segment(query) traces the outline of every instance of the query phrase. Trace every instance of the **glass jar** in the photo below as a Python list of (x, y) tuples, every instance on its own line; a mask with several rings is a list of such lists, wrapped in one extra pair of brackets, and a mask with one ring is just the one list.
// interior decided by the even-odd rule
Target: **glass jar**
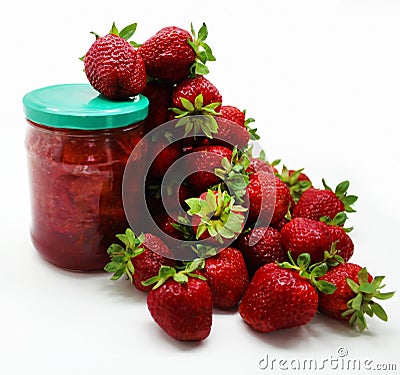
[[(100, 95), (87, 84), (70, 84), (45, 87), (28, 93), (23, 100), (24, 110), (28, 124), (26, 136), (26, 145), (31, 193), (32, 219), (31, 224), (31, 239), (38, 252), (49, 262), (67, 269), (81, 271), (101, 270), (109, 260), (106, 250), (111, 243), (115, 242), (115, 234), (124, 232), (128, 225), (125, 215), (122, 200), (122, 180), (127, 161), (134, 147), (141, 139), (144, 134), (143, 120), (147, 117), (148, 101), (146, 97), (140, 96), (128, 101), (111, 101)], [(139, 159), (136, 167), (140, 169), (142, 164)]]

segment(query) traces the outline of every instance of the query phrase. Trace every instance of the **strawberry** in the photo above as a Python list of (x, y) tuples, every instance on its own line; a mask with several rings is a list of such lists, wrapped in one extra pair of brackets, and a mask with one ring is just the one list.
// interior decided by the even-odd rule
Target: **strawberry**
[(320, 220), (321, 217), (326, 217), (333, 219), (339, 213), (344, 211), (349, 212), (354, 212), (352, 205), (357, 199), (357, 197), (353, 195), (347, 195), (347, 190), (349, 186), (349, 181), (344, 181), (337, 185), (336, 189), (334, 191), (326, 185), (324, 179), (323, 182), (325, 189), (310, 188), (304, 192), (302, 194), (297, 203), (292, 215), (293, 218), (299, 217), (303, 217), (315, 220)]
[(232, 149), (236, 147), (240, 149), (244, 148), (248, 143), (250, 139), (250, 134), (248, 130), (244, 127), (236, 123), (217, 116), (215, 117), (218, 127), (217, 131), (213, 137), (214, 138), (206, 138), (207, 142), (212, 145), (222, 145)]
[(199, 31), (197, 37), (192, 25), (191, 26), (192, 35), (187, 31), (175, 26), (164, 27), (140, 46), (138, 50), (142, 57), (146, 67), (147, 74), (151, 77), (175, 83), (189, 77), (194, 74), (204, 74), (208, 73), (208, 68), (204, 65), (208, 61), (216, 61), (209, 46), (205, 43), (208, 33), (206, 25), (204, 23)]
[(181, 157), (182, 153), (182, 149), (179, 142), (170, 143), (164, 138), (162, 138), (148, 145), (151, 149), (150, 153), (151, 157), (155, 156), (153, 161), (149, 170), (149, 175), (154, 178), (162, 178), (165, 174), (170, 166)]
[[(218, 119), (222, 120), (225, 119), (232, 122), (236, 123), (241, 126), (247, 129), (249, 135), (249, 139), (256, 140), (260, 139), (257, 133), (257, 129), (252, 129), (249, 125), (250, 123), (256, 121), (252, 118), (246, 119), (246, 110), (242, 111), (236, 107), (228, 105), (225, 105), (220, 107)], [(219, 134), (222, 132), (219, 130)], [(239, 149), (241, 147), (238, 145)]]
[(276, 173), (279, 178), (289, 187), (291, 195), (291, 209), (293, 209), (295, 205), (298, 201), (302, 194), (312, 186), (311, 181), (307, 175), (303, 173), (304, 168), (297, 170), (290, 170), (284, 165), (283, 165), (281, 173)]
[(114, 273), (112, 280), (116, 280), (125, 274), (137, 289), (144, 292), (148, 292), (151, 288), (142, 284), (142, 281), (146, 280), (158, 274), (159, 270), (162, 265), (173, 266), (177, 263), (172, 259), (173, 255), (164, 242), (154, 235), (147, 233), (136, 237), (132, 230), (127, 229), (125, 233), (116, 236), (125, 246), (125, 248), (118, 244), (113, 244), (106, 250), (112, 260), (103, 268), (108, 272)]
[(192, 189), (198, 194), (202, 193), (212, 186), (216, 185), (222, 180), (215, 173), (215, 169), (221, 167), (222, 159), (226, 157), (230, 161), (232, 157), (232, 150), (223, 146), (215, 145), (217, 146), (206, 146), (193, 148), (185, 160), (185, 171), (188, 176), (186, 180)]
[(332, 294), (320, 293), (319, 302), (319, 308), (322, 312), (335, 319), (344, 320), (348, 320), (351, 325), (357, 325), (360, 331), (367, 329), (367, 323), (365, 317), (365, 313), (371, 317), (375, 315), (384, 321), (387, 321), (387, 315), (381, 306), (373, 300), (374, 298), (384, 300), (392, 297), (395, 292), (382, 293), (380, 289), (384, 288), (381, 284), (384, 278), (383, 276), (378, 276), (374, 278), (368, 273), (366, 269), (352, 263), (345, 263), (332, 268), (323, 276), (319, 279), (336, 285), (336, 291)]
[[(203, 114), (202, 110), (209, 113), (211, 112), (207, 110), (207, 106), (211, 104), (217, 103), (219, 104), (211, 109), (217, 111), (221, 107), (222, 97), (217, 88), (206, 78), (200, 75), (193, 78), (189, 78), (177, 84), (173, 90), (172, 101), (173, 107), (181, 110), (181, 111), (193, 114)], [(200, 96), (202, 101), (200, 104)], [(192, 103), (192, 106), (188, 105)], [(177, 113), (180, 115), (183, 113)]]
[(182, 241), (186, 239), (184, 234), (189, 234), (189, 230), (191, 233), (190, 226), (186, 227), (188, 231), (182, 230), (177, 229), (181, 228), (178, 217), (178, 214), (174, 214), (171, 216), (164, 212), (162, 212), (153, 217), (155, 222), (158, 226), (166, 235)]
[(289, 188), (277, 177), (270, 173), (261, 171), (250, 175), (250, 182), (247, 188), (249, 203), (249, 208), (248, 223), (253, 224), (258, 221), (262, 224), (269, 224), (273, 225), (281, 221), (285, 216), (288, 210), (289, 205), (290, 193)]
[(199, 198), (191, 198), (185, 201), (190, 208), (187, 213), (192, 216), (192, 225), (197, 239), (203, 240), (211, 237), (217, 244), (222, 244), (237, 237), (243, 229), (244, 223), (244, 212), (246, 209), (239, 205), (234, 205), (235, 201), (226, 191), (222, 192), (219, 185), (218, 191), (209, 190), (201, 195)]
[(245, 123), (246, 119), (245, 117), (245, 113), (236, 107), (227, 105), (220, 107), (220, 118), (226, 119), (230, 121), (234, 122), (244, 127), (245, 127)]
[(222, 104), (222, 97), (217, 88), (207, 79), (203, 76), (198, 75), (193, 78), (189, 78), (177, 84), (173, 91), (172, 100), (172, 111), (177, 119), (176, 128), (184, 127), (184, 137), (191, 135), (195, 137), (189, 137), (186, 143), (189, 146), (195, 144), (196, 136), (202, 137), (204, 135), (210, 138), (218, 131), (218, 125), (214, 117)]
[(248, 172), (252, 173), (261, 172), (261, 171), (271, 173), (277, 173), (277, 172), (276, 168), (272, 165), (271, 165), (266, 161), (262, 159), (258, 158), (251, 157), (250, 160), (250, 165), (248, 171)]
[(213, 303), (211, 290), (203, 276), (194, 273), (199, 262), (194, 261), (187, 264), (185, 269), (178, 272), (173, 268), (163, 266), (158, 275), (144, 282), (146, 286), (156, 283), (150, 292), (147, 297), (147, 305), (151, 315), (155, 321), (168, 335), (177, 340), (184, 341), (200, 341), (206, 339), (210, 333), (212, 322), (212, 309)]
[(250, 277), (252, 277), (259, 268), (265, 264), (276, 262), (283, 262), (286, 258), (286, 252), (284, 251), (279, 231), (271, 227), (258, 227), (245, 233), (240, 235), (234, 245), (240, 250), (243, 255)]
[(212, 292), (214, 306), (223, 309), (230, 309), (237, 306), (247, 288), (249, 281), (249, 277), (243, 257), (240, 251), (232, 247), (229, 247), (224, 249), (214, 256), (205, 259), (205, 266), (202, 274), (205, 276)]
[(136, 28), (136, 24), (131, 25), (118, 32), (114, 24), (111, 30), (106, 36), (100, 37), (96, 34), (96, 40), (85, 55), (83, 59), (85, 72), (88, 79), (93, 88), (109, 98), (119, 100), (125, 100), (142, 92), (146, 84), (146, 73), (144, 63), (140, 55), (130, 43), (126, 39), (130, 38)]
[(145, 121), (144, 127), (147, 133), (158, 126), (168, 121), (169, 121), (169, 109), (171, 105), (172, 95), (172, 91), (173, 87), (170, 83), (156, 80), (152, 80), (147, 83), (142, 92), (149, 100), (149, 106), (148, 115)]
[(309, 322), (313, 318), (317, 311), (318, 303), (318, 295), (316, 290), (309, 280), (300, 276), (296, 270), (282, 268), (275, 263), (268, 263), (257, 270), (248, 287), (243, 297), (239, 307), (239, 312), (244, 321), (257, 331), (262, 332), (269, 332), (281, 329), (303, 325)]
[(247, 191), (247, 187), (249, 183), (249, 175), (248, 170), (250, 163), (248, 152), (239, 150), (235, 146), (232, 151), (232, 155), (230, 160), (225, 156), (221, 161), (221, 168), (216, 168), (214, 172), (216, 176), (220, 177), (223, 182), (223, 185), (226, 189), (235, 199), (237, 203), (241, 204), (245, 202)]
[(335, 243), (335, 249), (340, 257), (345, 261), (343, 262), (348, 262), (352, 256), (354, 252), (354, 244), (351, 238), (342, 227), (332, 225), (328, 225), (327, 228), (330, 234), (330, 242)]
[(300, 254), (305, 252), (310, 254), (312, 263), (323, 261), (325, 251), (329, 251), (331, 247), (331, 239), (327, 224), (321, 222), (305, 218), (295, 218), (285, 224), (281, 230), (282, 241), (285, 251), (290, 251), (295, 260)]

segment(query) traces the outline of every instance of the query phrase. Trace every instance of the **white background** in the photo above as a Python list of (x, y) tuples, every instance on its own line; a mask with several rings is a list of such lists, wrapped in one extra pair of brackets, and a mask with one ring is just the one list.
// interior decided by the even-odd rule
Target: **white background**
[[(211, 63), (209, 79), (220, 89), (225, 103), (247, 109), (249, 115), (255, 118), (269, 159), (282, 158), (290, 168), (303, 167), (318, 187), (323, 176), (332, 186), (345, 179), (351, 180), (350, 192), (358, 194), (357, 211), (351, 218), (356, 249), (353, 261), (366, 266), (373, 275), (385, 274), (388, 290), (400, 290), (398, 265), (399, 237), (398, 190), (400, 184), (398, 139), (400, 88), (400, 3), (394, 0), (290, 1), (133, 1), (12, 1), (1, 13), (1, 53), (0, 86), (2, 121), (0, 141), (1, 162), (0, 223), (1, 238), (0, 331), (0, 372), (9, 375), (27, 373), (59, 374), (164, 373), (191, 373), (259, 374), (258, 362), (266, 355), (278, 359), (337, 358), (339, 346), (348, 349), (348, 358), (372, 360), (376, 363), (396, 363), (400, 369), (396, 345), (400, 338), (399, 296), (384, 302), (390, 322), (370, 321), (370, 331), (361, 335), (340, 323), (318, 316), (307, 326), (263, 335), (252, 332), (241, 320), (237, 313), (215, 312), (211, 336), (201, 344), (184, 344), (172, 340), (155, 325), (147, 310), (145, 296), (123, 281), (113, 284), (105, 274), (79, 274), (62, 271), (43, 262), (31, 245), (29, 237), (30, 211), (24, 147), (25, 125), (21, 102), (23, 94), (35, 88), (57, 83), (86, 82), (79, 57), (86, 52), (93, 40), (92, 30), (104, 35), (114, 20), (120, 28), (131, 22), (139, 22), (135, 41), (142, 42), (162, 27), (173, 24), (185, 28), (193, 21), (197, 29), (204, 20), (209, 28), (209, 44), (213, 46), (217, 62)], [(338, 370), (325, 370), (318, 373), (351, 373)], [(275, 373), (291, 373), (288, 369)]]

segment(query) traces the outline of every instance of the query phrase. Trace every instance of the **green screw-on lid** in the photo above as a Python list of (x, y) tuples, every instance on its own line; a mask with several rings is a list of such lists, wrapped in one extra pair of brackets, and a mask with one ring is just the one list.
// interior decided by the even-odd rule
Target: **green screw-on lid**
[(130, 100), (122, 101), (116, 101), (108, 99), (96, 91), (88, 84), (63, 84), (41, 88), (30, 92), (24, 96), (23, 101), (24, 111), (26, 118), (33, 122), (51, 127), (87, 130), (94, 130), (118, 128), (136, 123), (143, 120), (147, 117), (149, 101), (145, 96), (139, 95)]

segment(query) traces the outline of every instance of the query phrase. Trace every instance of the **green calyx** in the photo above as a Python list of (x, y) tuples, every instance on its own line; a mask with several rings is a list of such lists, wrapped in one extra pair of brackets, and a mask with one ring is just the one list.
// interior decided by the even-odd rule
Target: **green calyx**
[(107, 252), (111, 259), (111, 260), (104, 268), (104, 270), (114, 274), (110, 280), (117, 280), (125, 274), (132, 284), (133, 280), (133, 275), (135, 271), (133, 266), (132, 259), (145, 251), (143, 244), (145, 240), (145, 237), (143, 233), (137, 237), (129, 227), (124, 234), (117, 234), (116, 236), (125, 246), (125, 248), (119, 244), (113, 244), (108, 247)]
[(211, 237), (216, 238), (218, 242), (222, 244), (225, 239), (235, 238), (242, 230), (244, 222), (244, 216), (242, 213), (246, 211), (247, 209), (239, 205), (235, 205), (235, 200), (225, 191), (221, 191), (221, 186), (218, 184), (218, 192), (216, 195), (212, 189), (209, 189), (204, 199), (200, 198), (191, 198), (186, 200), (186, 202), (190, 208), (187, 213), (192, 216), (197, 215), (200, 219), (200, 223), (197, 228), (196, 239), (199, 239), (203, 233), (207, 232)]
[(299, 181), (299, 178), (304, 169), (304, 168), (299, 169), (294, 172), (290, 175), (289, 171), (285, 165), (283, 165), (281, 173), (276, 174), (288, 187), (296, 204), (302, 194), (312, 186), (311, 181)]
[(381, 290), (385, 285), (381, 285), (385, 276), (376, 276), (370, 283), (368, 280), (368, 273), (365, 267), (358, 272), (358, 283), (347, 277), (347, 283), (356, 296), (347, 302), (348, 309), (341, 316), (346, 317), (350, 316), (349, 321), (350, 325), (356, 325), (361, 332), (368, 328), (365, 316), (365, 314), (371, 317), (375, 315), (383, 321), (387, 321), (388, 319), (387, 315), (382, 306), (373, 300), (375, 298), (381, 300), (385, 300), (391, 298), (395, 292), (382, 293)]
[(250, 137), (250, 140), (259, 140), (260, 138), (260, 137), (257, 133), (257, 128), (252, 128), (249, 124), (255, 122), (255, 119), (253, 118), (246, 118), (246, 110), (243, 110), (243, 112), (245, 116), (245, 122), (244, 124), (249, 133)]
[(199, 243), (195, 245), (193, 245), (191, 246), (192, 250), (198, 257), (203, 259), (217, 255), (218, 251), (217, 247), (209, 245), (206, 245)]
[(236, 145), (233, 150), (231, 160), (229, 160), (225, 157), (221, 160), (222, 168), (215, 169), (215, 174), (223, 180), (227, 188), (234, 196), (236, 200), (240, 203), (244, 202), (243, 198), (246, 194), (246, 189), (250, 182), (248, 173), (246, 171), (250, 164), (250, 159), (247, 152), (238, 150)]
[(207, 27), (204, 22), (197, 33), (194, 29), (192, 22), (190, 27), (193, 39), (193, 42), (189, 37), (187, 41), (192, 48), (195, 52), (196, 56), (195, 61), (190, 69), (191, 76), (192, 78), (198, 75), (204, 75), (209, 73), (209, 70), (206, 64), (209, 61), (214, 61), (216, 60), (209, 45), (205, 41), (208, 35), (208, 31)]
[(300, 276), (306, 279), (317, 289), (321, 292), (327, 294), (331, 294), (335, 292), (336, 286), (333, 284), (324, 280), (317, 280), (328, 272), (328, 267), (326, 263), (319, 263), (310, 265), (311, 259), (309, 253), (303, 253), (299, 255), (296, 262), (292, 259), (290, 252), (288, 253), (289, 262), (276, 263), (282, 268), (287, 269), (291, 269), (299, 272)]
[(337, 226), (342, 227), (343, 230), (347, 233), (351, 232), (354, 228), (352, 227), (346, 227), (345, 229), (344, 225), (346, 221), (348, 218), (345, 212), (338, 212), (333, 219), (327, 216), (321, 216), (320, 221), (330, 226)]
[(191, 221), (187, 218), (182, 216), (178, 216), (177, 221), (178, 222), (170, 222), (170, 225), (175, 229), (183, 234), (183, 236), (184, 240), (188, 241), (192, 241), (195, 239), (195, 235), (191, 226)]
[[(347, 192), (350, 184), (347, 180), (342, 182), (337, 185), (334, 191), (335, 195), (343, 202), (345, 209), (346, 212), (356, 212), (352, 206), (356, 201), (357, 201), (358, 197), (354, 195), (348, 195)], [(333, 191), (326, 183), (324, 179), (322, 179), (323, 187), (327, 190)]]
[(185, 264), (184, 269), (178, 271), (174, 268), (169, 266), (161, 266), (158, 275), (151, 278), (142, 282), (142, 285), (149, 286), (155, 284), (153, 287), (153, 290), (158, 288), (171, 278), (175, 281), (181, 284), (187, 283), (189, 281), (189, 277), (195, 278), (206, 281), (206, 279), (204, 276), (194, 273), (196, 270), (204, 268), (205, 264), (204, 259), (199, 258)]
[[(213, 138), (213, 134), (218, 134), (218, 125), (214, 116), (220, 115), (215, 110), (222, 104), (219, 102), (211, 103), (204, 106), (204, 99), (202, 94), (200, 94), (195, 97), (194, 104), (184, 97), (180, 98), (183, 110), (175, 107), (169, 109), (176, 114), (175, 118), (180, 120), (176, 123), (176, 128), (185, 127), (185, 137), (192, 133), (194, 136), (202, 134), (206, 135), (209, 138)], [(192, 116), (194, 115), (203, 115), (201, 116)]]

